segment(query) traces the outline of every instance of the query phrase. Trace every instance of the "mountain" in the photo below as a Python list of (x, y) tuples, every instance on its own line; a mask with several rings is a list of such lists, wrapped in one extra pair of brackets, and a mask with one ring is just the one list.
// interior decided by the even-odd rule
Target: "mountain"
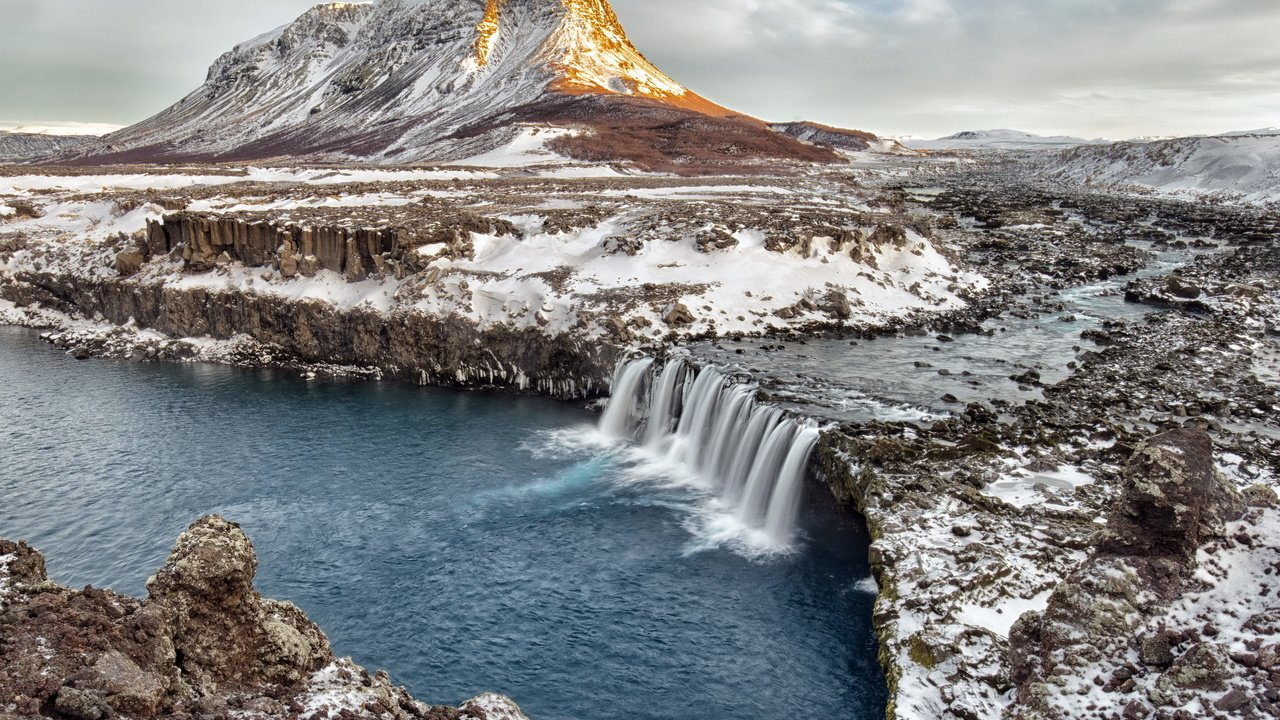
[(1019, 150), (1050, 149), (1095, 144), (1106, 142), (1066, 136), (1041, 136), (1021, 131), (1005, 129), (979, 131), (966, 131), (934, 140), (907, 140), (903, 143), (912, 149), (935, 150), (968, 149), (1007, 150)]
[(1251, 130), (1226, 132), (1221, 134), (1221, 137), (1256, 136), (1273, 136), (1280, 135), (1280, 128), (1270, 127)]
[(1102, 146), (1085, 146), (1065, 151), (1049, 160), (1040, 173), (1055, 180), (1094, 185), (1139, 186), (1170, 194), (1190, 196), (1215, 195), (1233, 199), (1257, 202), (1280, 201), (1280, 135), (1245, 134), (1241, 135), (1210, 137), (1192, 137), (1142, 143), (1128, 142)]
[(808, 121), (769, 124), (773, 130), (788, 135), (804, 142), (845, 152), (861, 152), (870, 151), (900, 154), (911, 154), (909, 150), (896, 140), (881, 138), (869, 132), (839, 128)]
[(532, 126), (564, 128), (566, 132), (542, 134), (553, 151), (581, 160), (629, 160), (648, 168), (699, 168), (785, 161), (836, 162), (835, 152), (773, 131), (762, 121), (728, 110), (690, 91), (657, 69), (632, 45), (607, 0), (381, 0), (375, 3), (318, 5), (291, 24), (242, 44), (215, 61), (203, 86), (154, 117), (106, 137), (101, 144), (66, 159), (80, 163), (298, 160), (395, 164), (458, 160), (496, 151)]
[(91, 136), (74, 136), (0, 131), (0, 163), (18, 163), (34, 161), (53, 156), (60, 152), (81, 147), (96, 140)]

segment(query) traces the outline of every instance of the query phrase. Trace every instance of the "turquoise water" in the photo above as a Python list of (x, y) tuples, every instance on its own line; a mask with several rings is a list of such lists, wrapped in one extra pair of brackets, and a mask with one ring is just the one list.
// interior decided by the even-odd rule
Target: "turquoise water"
[(270, 597), (293, 600), (326, 630), (337, 651), (373, 669), (385, 667), (422, 700), (453, 703), (489, 689), (513, 696), (534, 720), (674, 719), (781, 720), (799, 715), (856, 719), (883, 717), (886, 690), (876, 661), (864, 534), (814, 501), (805, 507), (801, 546), (789, 555), (763, 555), (707, 529), (718, 527), (715, 503), (697, 484), (602, 444), (590, 428), (596, 417), (577, 406), (539, 398), (446, 391), (385, 383), (304, 381), (289, 374), (218, 367), (73, 360), (23, 329), (0, 328), (0, 537), (27, 539), (46, 554), (53, 580), (73, 586), (92, 584), (138, 595), (183, 528), (201, 515), (215, 511), (241, 523), (259, 549), (259, 587)]

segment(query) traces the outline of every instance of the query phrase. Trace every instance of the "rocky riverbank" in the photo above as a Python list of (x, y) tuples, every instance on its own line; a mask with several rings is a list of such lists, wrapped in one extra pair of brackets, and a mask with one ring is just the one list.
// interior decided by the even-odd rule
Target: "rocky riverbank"
[(389, 720), (526, 720), (516, 705), (504, 697), (486, 694), (455, 707), (428, 705), (415, 700), (384, 673), (372, 674), (349, 660), (335, 657), (322, 630), (292, 604), (263, 598), (252, 585), (258, 562), (252, 544), (236, 524), (214, 515), (196, 521), (180, 536), (164, 566), (147, 583), (148, 597), (139, 600), (92, 587), (77, 591), (48, 582), (43, 556), (25, 544), (0, 539), (0, 718), (40, 717), (97, 720), (114, 717), (146, 718), (239, 718), (244, 720), (366, 718)]

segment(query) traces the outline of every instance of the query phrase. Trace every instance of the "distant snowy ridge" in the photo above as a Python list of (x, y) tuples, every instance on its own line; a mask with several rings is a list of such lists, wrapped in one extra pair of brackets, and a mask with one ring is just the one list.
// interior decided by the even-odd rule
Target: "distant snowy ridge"
[(1135, 186), (1168, 194), (1198, 198), (1215, 197), (1246, 202), (1280, 202), (1280, 135), (1243, 134), (1228, 136), (1183, 138), (1145, 143), (1127, 142), (1104, 146), (1081, 147), (1065, 151), (1048, 161), (1040, 174), (1053, 180), (1122, 187)]
[(1103, 140), (1091, 140), (1068, 136), (1042, 136), (1016, 130), (998, 129), (979, 131), (965, 131), (934, 140), (905, 139), (902, 143), (911, 149), (930, 150), (948, 150), (959, 149), (982, 150), (1016, 150), (1051, 149), (1103, 143), (1108, 142)]
[(375, 3), (318, 5), (290, 24), (237, 46), (212, 65), (206, 82), (183, 100), (154, 117), (110, 135), (99, 144), (63, 159), (84, 164), (124, 162), (259, 161), (282, 158), (389, 164), (445, 162), (486, 155), (513, 142), (530, 125), (573, 130), (553, 139), (549, 150), (585, 161), (632, 160), (655, 169), (665, 164), (682, 166), (791, 161), (838, 162), (836, 153), (772, 131), (762, 121), (728, 110), (690, 91), (652, 65), (629, 40), (607, 0), (381, 0)]
[(19, 163), (33, 161), (54, 155), (58, 152), (82, 146), (94, 140), (89, 136), (75, 136), (4, 132), (0, 131), (0, 163)]

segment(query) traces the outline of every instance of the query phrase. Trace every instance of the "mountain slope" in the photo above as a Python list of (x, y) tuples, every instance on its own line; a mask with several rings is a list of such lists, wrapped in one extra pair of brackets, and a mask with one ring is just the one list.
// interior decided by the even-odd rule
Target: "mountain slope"
[(1051, 159), (1041, 172), (1052, 179), (1096, 185), (1141, 186), (1167, 193), (1196, 196), (1217, 195), (1225, 198), (1259, 202), (1280, 201), (1280, 136), (1251, 135), (1194, 137), (1144, 143), (1121, 143), (1105, 146), (1082, 147), (1066, 151)]
[(95, 139), (88, 136), (68, 136), (12, 132), (0, 132), (0, 163), (16, 163), (32, 161), (55, 155), (59, 152), (84, 145)]
[[(835, 161), (834, 153), (773, 134), (763, 123), (725, 109), (689, 91), (648, 62), (630, 42), (606, 0), (385, 0), (372, 4), (334, 3), (313, 8), (291, 24), (238, 46), (215, 62), (204, 85), (175, 105), (152, 118), (106, 137), (101, 145), (74, 158), (84, 162), (249, 161), (280, 157), (393, 164), (460, 159), (496, 149), (517, 135), (519, 122), (571, 127), (578, 137), (564, 140), (560, 151), (590, 159), (635, 160), (655, 166), (654, 147), (665, 163), (677, 165), (757, 162), (777, 160)], [(712, 150), (691, 156), (681, 149), (704, 146)]]

